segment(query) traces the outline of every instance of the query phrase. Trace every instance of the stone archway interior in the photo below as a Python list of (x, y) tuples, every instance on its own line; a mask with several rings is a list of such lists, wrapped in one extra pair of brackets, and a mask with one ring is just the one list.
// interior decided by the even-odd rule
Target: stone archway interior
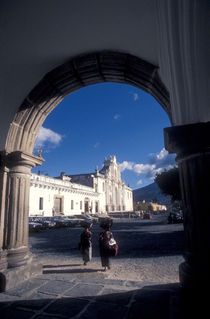
[(12, 152), (17, 150), (29, 153), (33, 151), (34, 144), (40, 128), (48, 114), (58, 105), (61, 100), (71, 93), (88, 85), (105, 82), (113, 82), (129, 84), (141, 89), (152, 95), (166, 111), (171, 120), (170, 103), (169, 94), (159, 76), (157, 67), (130, 54), (105, 51), (105, 52), (83, 55), (69, 61), (46, 74), (34, 89), (30, 92), (21, 105), (11, 125), (8, 135), (6, 146), (6, 152)]

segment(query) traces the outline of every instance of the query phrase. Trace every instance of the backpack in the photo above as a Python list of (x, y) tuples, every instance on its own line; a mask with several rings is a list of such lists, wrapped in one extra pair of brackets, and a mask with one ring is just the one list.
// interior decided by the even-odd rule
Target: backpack
[(117, 255), (118, 253), (119, 247), (115, 240), (112, 238), (109, 240), (109, 253), (110, 257), (113, 257)]

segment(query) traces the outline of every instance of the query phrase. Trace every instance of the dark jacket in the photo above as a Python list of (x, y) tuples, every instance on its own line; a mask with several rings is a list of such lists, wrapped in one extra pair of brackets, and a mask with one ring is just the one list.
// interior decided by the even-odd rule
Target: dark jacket
[(99, 234), (99, 243), (100, 255), (103, 256), (109, 256), (109, 242), (112, 237), (113, 239), (113, 234), (109, 231), (104, 231)]
[(92, 233), (89, 231), (86, 231), (82, 232), (82, 233), (80, 237), (80, 245), (81, 249), (86, 249), (90, 247), (91, 246), (92, 238)]

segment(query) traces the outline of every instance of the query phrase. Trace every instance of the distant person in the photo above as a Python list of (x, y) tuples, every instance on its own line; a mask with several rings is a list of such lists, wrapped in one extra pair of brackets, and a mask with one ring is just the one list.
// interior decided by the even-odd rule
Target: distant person
[(90, 230), (92, 224), (90, 224), (84, 223), (83, 228), (84, 226), (84, 231), (81, 233), (80, 238), (79, 248), (81, 252), (83, 258), (84, 264), (85, 265), (87, 265), (88, 262), (91, 261), (92, 257), (92, 233)]
[(102, 232), (99, 235), (99, 248), (100, 252), (101, 260), (102, 267), (104, 267), (104, 271), (107, 271), (107, 269), (110, 269), (110, 263), (109, 258), (117, 253), (117, 250), (113, 255), (113, 250), (111, 247), (112, 245), (118, 248), (114, 239), (112, 232), (110, 232), (110, 229), (112, 225), (112, 219), (108, 218), (105, 219), (105, 220), (101, 222), (100, 227), (102, 228)]

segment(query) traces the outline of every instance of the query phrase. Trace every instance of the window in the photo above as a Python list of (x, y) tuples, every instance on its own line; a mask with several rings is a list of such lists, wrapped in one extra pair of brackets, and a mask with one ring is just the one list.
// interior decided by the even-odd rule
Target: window
[(71, 200), (71, 209), (74, 209), (74, 202), (75, 201)]
[(82, 201), (80, 201), (80, 208), (82, 211)]
[(39, 210), (43, 210), (43, 197), (40, 197), (39, 200)]

